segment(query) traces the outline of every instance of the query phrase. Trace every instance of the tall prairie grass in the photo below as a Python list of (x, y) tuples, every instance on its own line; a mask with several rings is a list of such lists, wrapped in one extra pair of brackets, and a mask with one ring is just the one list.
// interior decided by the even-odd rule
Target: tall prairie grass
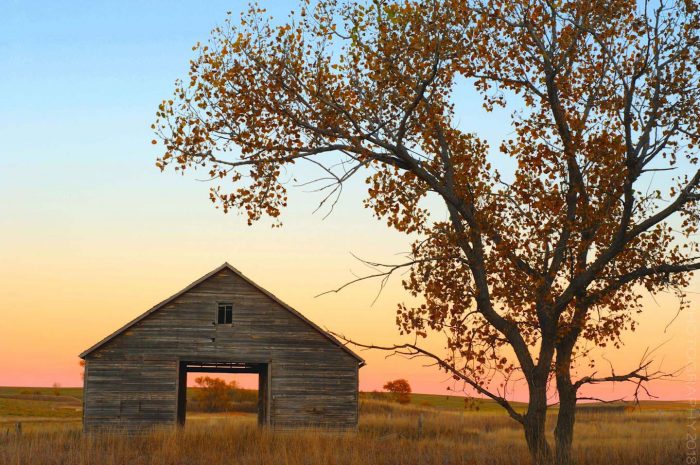
[[(492, 412), (452, 412), (411, 405), (402, 406), (374, 400), (363, 400), (359, 432), (335, 433), (313, 430), (282, 432), (256, 428), (254, 415), (190, 415), (185, 429), (157, 429), (141, 435), (129, 436), (113, 433), (83, 435), (78, 422), (35, 424), (26, 428), (21, 435), (4, 431), (0, 424), (0, 465), (93, 465), (147, 465), (221, 465), (225, 464), (286, 465), (374, 465), (527, 464), (528, 458), (520, 426), (503, 414)], [(585, 412), (578, 417), (575, 456), (578, 464), (605, 465), (666, 465), (683, 463), (688, 416), (683, 412)]]

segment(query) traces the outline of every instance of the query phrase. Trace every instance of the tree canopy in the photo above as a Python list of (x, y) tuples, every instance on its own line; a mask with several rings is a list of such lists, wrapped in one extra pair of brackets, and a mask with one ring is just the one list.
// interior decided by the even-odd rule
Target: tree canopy
[[(348, 178), (363, 176), (368, 188), (363, 201), (379, 220), (415, 239), (407, 262), (385, 265), (383, 274), (409, 269), (404, 288), (424, 302), (416, 306), (399, 304), (396, 322), (403, 333), (424, 337), (437, 330), (448, 335), (445, 354), (427, 353), (418, 343), (384, 347), (407, 355), (425, 355), (476, 391), (497, 401), (524, 427), (526, 438), (536, 460), (550, 457), (544, 431), (548, 386), (554, 381), (560, 406), (557, 428), (557, 461), (568, 462), (578, 389), (585, 384), (629, 380), (639, 388), (655, 375), (646, 359), (630, 373), (573, 376), (576, 361), (592, 346), (621, 345), (623, 332), (635, 328), (635, 314), (644, 310), (641, 289), (649, 293), (676, 292), (682, 305), (692, 271), (700, 268), (700, 253), (696, 239), (700, 217), (700, 172), (697, 168), (700, 133), (699, 12), (695, 0), (673, 2), (505, 0), (361, 1), (320, 0), (304, 3), (285, 21), (276, 21), (257, 5), (213, 31), (210, 42), (196, 46), (188, 80), (177, 83), (173, 99), (162, 102), (154, 128), (165, 150), (157, 163), (161, 169), (206, 169), (212, 180), (211, 200), (225, 210), (243, 211), (251, 224), (265, 216), (278, 220), (288, 200), (286, 182), (299, 162), (322, 168), (326, 202), (334, 202)], [(485, 138), (459, 126), (455, 112), (455, 89), (474, 84), (488, 112), (499, 106), (512, 111), (512, 135), (493, 152)], [(516, 412), (507, 401), (507, 383), (515, 376), (523, 376), (529, 389), (529, 408), (525, 414)], [(498, 157), (515, 161), (515, 172), (506, 175), (498, 170)], [(439, 211), (428, 208), (425, 200), (435, 198), (445, 207)]]
[(393, 399), (397, 402), (402, 404), (406, 404), (410, 403), (411, 399), (410, 395), (412, 391), (409, 382), (405, 379), (402, 378), (387, 382), (382, 388), (392, 394)]

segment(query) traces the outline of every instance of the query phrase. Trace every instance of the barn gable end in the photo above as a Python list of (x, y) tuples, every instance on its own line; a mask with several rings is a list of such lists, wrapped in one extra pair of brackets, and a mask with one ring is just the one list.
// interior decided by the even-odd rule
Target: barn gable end
[[(182, 414), (182, 371), (187, 369), (188, 363), (233, 363), (264, 367), (264, 387), (261, 374), (261, 398), (265, 396), (265, 423), (277, 427), (322, 426), (334, 428), (354, 428), (357, 423), (357, 371), (364, 361), (337, 340), (271, 294), (258, 286), (228, 264), (224, 264), (178, 293), (162, 302), (81, 354), (86, 361), (84, 422), (86, 431), (106, 426), (134, 429), (175, 422)], [(233, 323), (217, 324), (217, 306), (229, 302), (233, 307)]]

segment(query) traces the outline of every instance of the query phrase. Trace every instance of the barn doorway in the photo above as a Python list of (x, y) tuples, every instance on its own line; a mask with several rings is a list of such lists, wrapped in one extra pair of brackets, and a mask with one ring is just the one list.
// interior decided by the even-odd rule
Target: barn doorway
[(260, 427), (269, 424), (270, 391), (269, 386), (269, 363), (261, 363), (231, 362), (180, 361), (178, 373), (177, 423), (182, 426), (185, 424), (187, 412), (187, 392), (188, 374), (257, 374), (257, 422)]

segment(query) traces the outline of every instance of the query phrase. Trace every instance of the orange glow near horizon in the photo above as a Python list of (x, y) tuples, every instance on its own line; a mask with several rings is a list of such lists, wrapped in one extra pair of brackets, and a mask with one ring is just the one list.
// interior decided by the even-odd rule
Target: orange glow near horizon
[[(324, 253), (314, 253), (317, 241), (295, 242), (297, 229), (292, 227), (290, 233), (262, 231), (262, 236), (279, 235), (279, 241), (260, 239), (255, 247), (241, 236), (256, 235), (255, 228), (249, 228), (217, 245), (205, 250), (200, 257), (173, 256), (155, 248), (145, 247), (138, 253), (129, 254), (113, 249), (100, 259), (87, 260), (67, 250), (32, 260), (26, 258), (0, 270), (1, 291), (0, 317), (4, 323), (0, 328), (0, 385), (25, 386), (49, 386), (56, 382), (66, 387), (81, 385), (78, 354), (128, 321), (224, 261), (215, 259), (218, 247), (236, 249), (237, 254), (223, 258), (321, 326), (365, 342), (388, 343), (400, 340), (394, 325), (394, 304), (404, 299), (398, 280), (392, 282), (372, 306), (379, 283), (366, 283), (339, 293), (313, 298), (317, 294), (353, 277), (346, 267), (362, 273), (362, 267), (341, 251), (333, 258), (334, 248), (327, 247)], [(659, 346), (655, 357), (666, 371), (687, 367), (676, 380), (652, 383), (651, 393), (662, 399), (675, 400), (696, 398), (698, 385), (694, 379), (697, 362), (695, 331), (697, 314), (688, 311), (672, 321), (678, 304), (670, 295), (648, 300), (648, 311), (639, 317), (639, 330), (626, 336), (626, 345), (619, 350), (610, 349), (603, 352), (596, 369), (602, 374), (609, 372), (606, 359), (613, 363), (618, 374), (632, 367), (647, 347)], [(449, 376), (416, 360), (406, 360), (379, 352), (357, 351), (368, 363), (361, 370), (361, 391), (379, 390), (388, 379), (407, 378), (416, 393), (459, 394)], [(584, 395), (609, 399), (631, 394), (633, 387), (618, 384), (597, 386), (584, 391)], [(523, 400), (523, 390), (516, 389), (513, 399)], [(428, 340), (430, 348), (440, 351), (439, 342)]]

